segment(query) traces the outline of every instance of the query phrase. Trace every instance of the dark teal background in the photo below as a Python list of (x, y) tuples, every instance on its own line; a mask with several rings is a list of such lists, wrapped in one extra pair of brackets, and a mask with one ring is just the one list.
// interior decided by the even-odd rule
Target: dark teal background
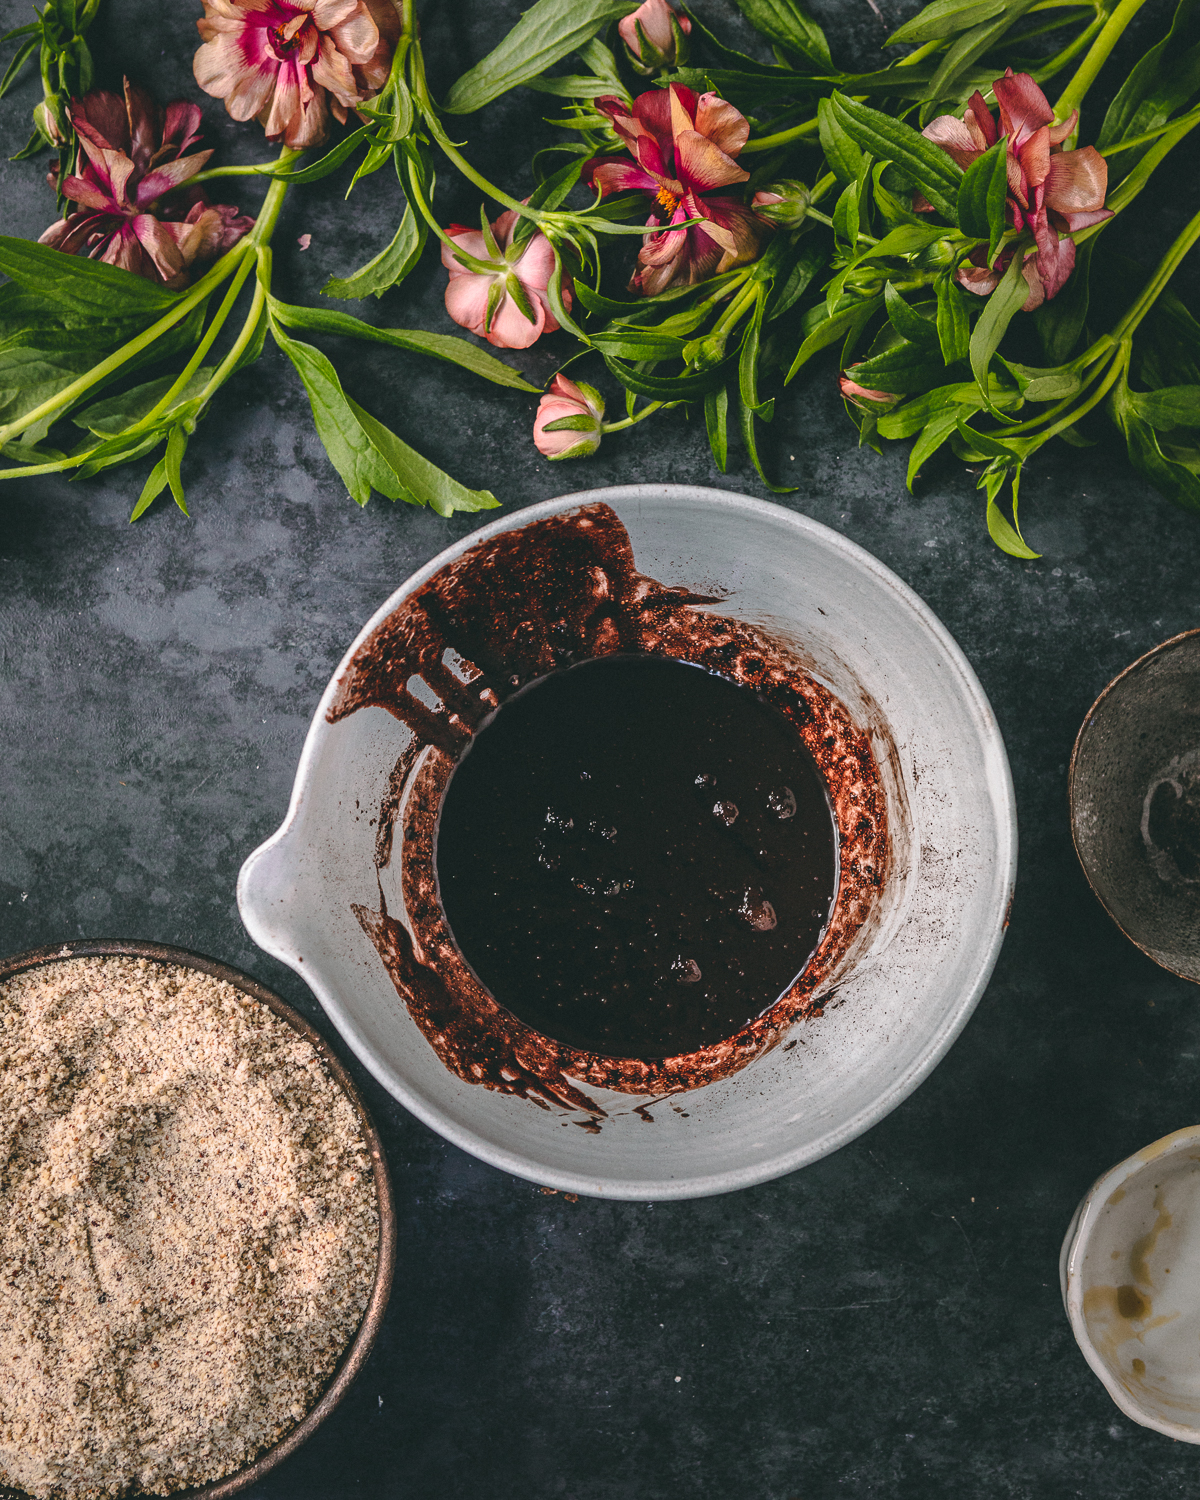
[[(826, 361), (784, 392), (764, 446), (770, 471), (799, 489), (782, 501), (871, 549), (928, 601), (958, 638), (993, 702), (1013, 760), (1023, 849), (1011, 928), (993, 980), (966, 1032), (927, 1083), (879, 1126), (835, 1155), (784, 1180), (719, 1199), (659, 1205), (568, 1202), (474, 1161), (427, 1131), (353, 1066), (385, 1135), (399, 1203), (399, 1271), (384, 1334), (367, 1370), (341, 1409), (303, 1451), (251, 1493), (256, 1500), (823, 1500), (830, 1496), (971, 1500), (1198, 1494), (1200, 1452), (1143, 1430), (1122, 1416), (1085, 1365), (1062, 1313), (1056, 1272), (1060, 1240), (1077, 1201), (1098, 1173), (1146, 1142), (1200, 1118), (1200, 992), (1158, 969), (1123, 939), (1092, 897), (1071, 850), (1065, 772), (1078, 723), (1107, 679), (1156, 642), (1200, 622), (1200, 526), (1136, 477), (1117, 448), (1049, 449), (1024, 481), (1022, 522), (1042, 561), (1014, 562), (993, 548), (973, 480), (953, 459), (930, 464), (914, 498), (904, 490), (905, 447), (858, 451)], [(202, 951), (249, 970), (331, 1031), (300, 980), (253, 947), (239, 923), (233, 889), (240, 862), (282, 820), (307, 723), (328, 676), (360, 625), (411, 571), (488, 517), (449, 520), (377, 499), (359, 512), (320, 450), (293, 370), (272, 350), (223, 392), (184, 463), (192, 521), (162, 501), (130, 528), (141, 468), (73, 485), (57, 479), (0, 484), (0, 953), (87, 935), (152, 938)], [(594, 460), (551, 466), (530, 442), (536, 398), (486, 387), (460, 371), (393, 351), (327, 342), (352, 396), (469, 485), (492, 487), (510, 510), (573, 489), (634, 481), (698, 482), (765, 496), (739, 447), (725, 478), (714, 472), (700, 423), (675, 412), (608, 439)], [(347, 171), (290, 195), (276, 237), (277, 288), (291, 300), (315, 300), (326, 278), (357, 266), (390, 238), (399, 211), (395, 180), (380, 172), (343, 205)], [(124, 67), (164, 99), (196, 98), (225, 161), (269, 157), (256, 126), (236, 127), (190, 78), (198, 3), (107, 0), (95, 37), (109, 81)], [(558, 102), (522, 90), (455, 128), (473, 160), (519, 194)], [(438, 93), (514, 23), (517, 0), (425, 4), (425, 46)], [(1198, 202), (1195, 162), (1168, 167), (1111, 235), (1149, 267)], [(813, 0), (839, 60), (868, 62), (889, 29), (917, 8), (904, 0), (850, 1)], [(394, 324), (455, 332), (441, 305), (445, 276), (432, 249), (404, 290), (353, 311)], [(54, 214), (41, 163), (1, 163), (0, 218), (4, 232), (35, 237)], [(437, 202), (445, 220), (477, 220), (478, 196), (445, 169)], [(1169, 12), (1151, 3), (1109, 71), (1117, 82)], [(0, 105), (5, 149), (24, 143), (32, 80)], [(727, 0), (697, 0), (704, 17), (754, 47)], [(562, 351), (550, 340), (513, 360), (541, 381)], [(1195, 256), (1176, 281), (1194, 310), (1200, 304)], [(262, 188), (236, 180), (228, 198), (253, 211)], [(27, 8), (3, 0), (0, 22), (17, 25)]]

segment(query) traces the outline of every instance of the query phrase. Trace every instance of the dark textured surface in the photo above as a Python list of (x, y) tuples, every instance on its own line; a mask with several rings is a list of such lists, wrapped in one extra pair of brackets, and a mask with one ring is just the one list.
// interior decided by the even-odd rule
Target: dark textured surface
[[(994, 703), (1012, 758), (1021, 820), (1022, 868), (1006, 949), (973, 1022), (931, 1079), (885, 1122), (834, 1156), (786, 1179), (721, 1199), (657, 1206), (565, 1201), (475, 1162), (429, 1133), (355, 1070), (385, 1135), (397, 1189), (400, 1232), (397, 1288), (378, 1350), (350, 1398), (306, 1450), (252, 1493), (259, 1500), (563, 1497), (567, 1500), (817, 1500), (828, 1495), (990, 1497), (1193, 1495), (1200, 1455), (1123, 1418), (1084, 1364), (1061, 1311), (1057, 1251), (1075, 1202), (1097, 1174), (1137, 1147), (1196, 1118), (1200, 995), (1128, 945), (1091, 896), (1071, 850), (1065, 768), (1078, 722), (1107, 679), (1155, 642), (1200, 622), (1200, 527), (1141, 483), (1114, 449), (1048, 451), (1026, 479), (1024, 521), (1043, 561), (1015, 563), (992, 548), (972, 479), (947, 460), (907, 496), (902, 449), (858, 452), (823, 364), (781, 399), (767, 461), (800, 489), (783, 501), (869, 547), (928, 600), (960, 641)], [(290, 369), (273, 352), (225, 392), (186, 458), (192, 522), (161, 502), (133, 529), (125, 521), (142, 477), (22, 483), (0, 489), (0, 950), (86, 935), (146, 937), (202, 950), (249, 970), (331, 1031), (300, 981), (251, 946), (233, 904), (239, 863), (282, 819), (308, 719), (323, 684), (360, 624), (408, 573), (474, 525), (379, 502), (357, 511), (323, 458)], [(396, 353), (336, 350), (349, 390), (467, 483), (492, 487), (511, 509), (570, 489), (637, 480), (696, 481), (764, 495), (738, 451), (727, 479), (713, 472), (701, 431), (676, 412), (608, 440), (594, 461), (555, 469), (530, 444), (534, 398), (475, 386), (466, 375)], [(299, 301), (382, 245), (395, 221), (396, 188), (380, 173), (341, 212), (342, 177), (292, 195), (276, 237), (279, 288)], [(193, 6), (106, 0), (103, 49), (165, 97), (200, 97), (190, 79)], [(523, 91), (461, 126), (477, 161), (521, 191), (531, 141), (552, 139), (540, 101)], [(439, 90), (513, 22), (518, 5), (455, 1), (426, 21)], [(1196, 204), (1191, 172), (1156, 186), (1117, 232), (1147, 262)], [(36, 164), (0, 164), (3, 230), (35, 236), (52, 213)], [(432, 254), (403, 294), (386, 297), (371, 316), (451, 332)], [(866, 0), (823, 0), (837, 55), (866, 57), (886, 32)], [(207, 100), (210, 131), (243, 161), (267, 156), (254, 126), (236, 128)], [(3, 141), (24, 141), (29, 83), (3, 104)], [(473, 219), (479, 200), (445, 171), (444, 217)], [(521, 358), (538, 378), (554, 367), (552, 344)], [(725, 0), (701, 0), (703, 12), (724, 25)], [(891, 23), (916, 7), (879, 0)], [(1194, 267), (1180, 286), (1196, 304)], [(1160, 3), (1137, 26), (1162, 24)]]

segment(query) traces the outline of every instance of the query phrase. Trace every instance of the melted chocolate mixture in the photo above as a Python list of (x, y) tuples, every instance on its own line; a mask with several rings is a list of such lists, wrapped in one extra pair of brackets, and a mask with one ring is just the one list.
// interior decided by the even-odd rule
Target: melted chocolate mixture
[(436, 863), (442, 906), (462, 953), (498, 1002), (535, 1030), (573, 1047), (619, 1057), (659, 1058), (693, 1051), (732, 1036), (789, 988), (816, 947), (831, 910), (837, 874), (834, 828), (823, 781), (793, 727), (762, 698), (716, 674), (670, 659), (622, 654), (596, 659), (538, 680), (508, 702), (469, 744), (444, 794), (436, 843)]
[[(605, 1113), (585, 1091), (587, 1086), (643, 1095), (667, 1094), (729, 1076), (781, 1041), (797, 1021), (816, 1014), (872, 924), (889, 859), (886, 803), (869, 736), (832, 693), (803, 667), (794, 650), (736, 618), (707, 609), (715, 600), (662, 584), (638, 571), (628, 534), (610, 506), (594, 504), (505, 531), (468, 549), (407, 596), (364, 641), (342, 675), (327, 718), (332, 723), (373, 705), (395, 715), (413, 734), (381, 792), (375, 859), (379, 868), (398, 863), (405, 919), (390, 914), (381, 892), (378, 910), (355, 904), (355, 915), (383, 961), (402, 1002), (444, 1064), (464, 1081), (534, 1101), (588, 1111), (587, 1130)], [(467, 965), (445, 919), (434, 869), (434, 836), (442, 799), (462, 749), (497, 707), (531, 682), (577, 663), (629, 652), (692, 663), (753, 690), (783, 716), (814, 759), (827, 788), (837, 828), (840, 859), (835, 907), (815, 952), (796, 982), (768, 1009), (718, 1042), (660, 1059), (621, 1057), (555, 1040), (500, 1005)]]

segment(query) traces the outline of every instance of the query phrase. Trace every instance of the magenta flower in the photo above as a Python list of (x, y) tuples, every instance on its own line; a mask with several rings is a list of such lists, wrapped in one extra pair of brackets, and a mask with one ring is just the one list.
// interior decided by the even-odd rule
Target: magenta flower
[(197, 174), (211, 157), (212, 151), (185, 153), (199, 138), (200, 109), (191, 104), (173, 103), (163, 113), (145, 91), (125, 80), (124, 99), (108, 91), (95, 91), (72, 103), (71, 117), (87, 160), (81, 176), (67, 176), (61, 184), (62, 195), (82, 206), (44, 231), (39, 242), (72, 254), (82, 254), (175, 288), (187, 284), (189, 267), (215, 258), (240, 240), (255, 222), (228, 205), (211, 205), (199, 187), (161, 202)]
[[(1023, 269), (1031, 291), (1024, 310), (1031, 310), (1059, 292), (1074, 267), (1075, 242), (1058, 236), (1088, 227), (1112, 215), (1103, 205), (1107, 188), (1107, 164), (1093, 147), (1063, 151), (1060, 144), (1075, 130), (1077, 110), (1063, 124), (1053, 126), (1054, 111), (1029, 74), (1014, 74), (1011, 68), (992, 86), (999, 108), (999, 130), (979, 91), (974, 93), (961, 120), (949, 115), (935, 118), (923, 132), (965, 169), (1003, 135), (1007, 138), (1008, 216), (1015, 230), (1030, 229), (1037, 248), (1035, 255), (1026, 257)], [(975, 251), (971, 264), (958, 270), (958, 282), (978, 295), (988, 295), (998, 284), (1012, 256), (1008, 251), (991, 270), (986, 266), (986, 252)], [(914, 198), (914, 208), (925, 212), (932, 207), (921, 197)]]
[[(508, 210), (490, 225), (490, 246), (482, 230), (451, 224), (447, 231), (464, 254), (479, 262), (485, 262), (495, 270), (481, 271), (463, 264), (448, 245), (442, 243), (442, 262), (450, 273), (444, 302), (453, 321), (500, 348), (528, 348), (545, 332), (555, 332), (560, 326), (549, 305), (547, 289), (555, 272), (554, 251), (544, 234), (537, 232), (522, 245), (514, 245), (513, 238), (520, 215)], [(567, 285), (561, 284), (563, 306), (569, 311), (573, 300)]]
[(647, 76), (664, 68), (683, 65), (687, 55), (686, 37), (690, 34), (692, 21), (685, 15), (678, 14), (665, 0), (645, 0), (636, 10), (618, 22), (618, 32), (626, 47), (630, 62), (636, 71)]
[(268, 139), (302, 149), (319, 143), (328, 132), (330, 115), (343, 124), (348, 111), (378, 91), (386, 81), (401, 22), (392, 0), (203, 0), (206, 15), (196, 23), (204, 43), (195, 54), (193, 69), (200, 88), (225, 101), (227, 112), (239, 122), (255, 117), (264, 125)]
[[(631, 109), (615, 96), (597, 98), (596, 107), (606, 114), (636, 160), (602, 156), (585, 163), (584, 180), (605, 195), (617, 191), (643, 191), (662, 209), (646, 221), (651, 230), (638, 256), (639, 268), (629, 285), (650, 296), (673, 286), (693, 283), (755, 258), (770, 229), (739, 199), (714, 195), (713, 190), (747, 181), (749, 176), (734, 160), (749, 136), (749, 124), (736, 108), (711, 92), (698, 96), (688, 88), (673, 83), (667, 90), (653, 90), (638, 96)], [(698, 218), (704, 221), (686, 229), (670, 227)]]
[(539, 452), (548, 459), (556, 460), (588, 456), (600, 446), (605, 403), (599, 392), (589, 385), (575, 383), (558, 373), (540, 402), (534, 425), (534, 442)]

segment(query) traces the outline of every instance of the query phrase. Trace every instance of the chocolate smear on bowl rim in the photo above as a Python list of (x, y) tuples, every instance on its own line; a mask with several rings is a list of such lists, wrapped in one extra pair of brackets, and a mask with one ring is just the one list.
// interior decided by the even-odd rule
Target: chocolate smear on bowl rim
[[(501, 533), (467, 550), (404, 600), (361, 645), (340, 680), (327, 719), (332, 724), (369, 705), (386, 709), (414, 734), (389, 780), (380, 814), (376, 865), (385, 869), (394, 855), (386, 828), (398, 825), (400, 885), (407, 923), (390, 914), (381, 889), (379, 909), (352, 907), (414, 1020), (446, 1066), (465, 1081), (591, 1116), (582, 1126), (593, 1130), (604, 1113), (584, 1087), (651, 1096), (691, 1089), (730, 1076), (778, 1043), (797, 1020), (823, 1014), (822, 995), (841, 973), (883, 890), (890, 858), (886, 800), (869, 736), (828, 688), (800, 665), (795, 653), (744, 621), (709, 611), (716, 598), (665, 585), (637, 571), (629, 535), (612, 509), (601, 502)], [(577, 1049), (546, 1037), (502, 1008), (472, 972), (453, 939), (438, 897), (434, 853), (438, 809), (459, 755), (483, 720), (528, 683), (575, 662), (618, 653), (644, 653), (696, 664), (757, 692), (791, 723), (825, 780), (837, 830), (841, 867), (832, 915), (814, 954), (788, 991), (732, 1036), (692, 1052), (654, 1060), (609, 1056)]]

